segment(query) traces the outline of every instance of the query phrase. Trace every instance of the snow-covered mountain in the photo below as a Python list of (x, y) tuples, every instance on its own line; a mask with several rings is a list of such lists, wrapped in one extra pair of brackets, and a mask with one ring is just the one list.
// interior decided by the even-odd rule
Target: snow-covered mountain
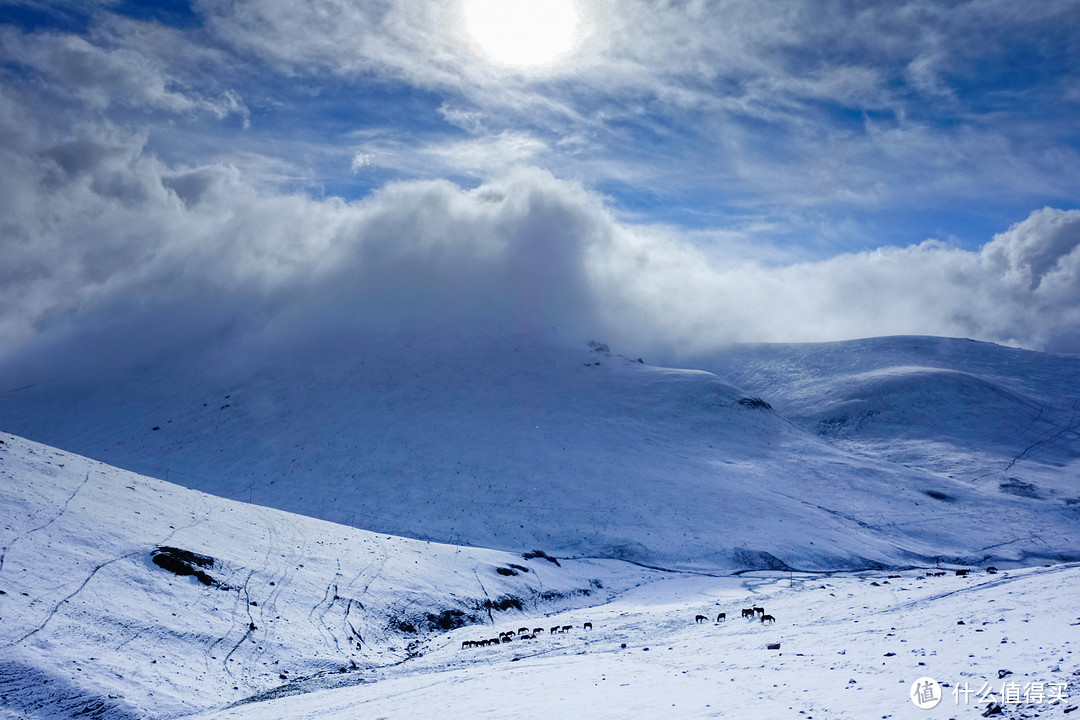
[(819, 345), (738, 347), (694, 362), (694, 369), (664, 368), (594, 346), (491, 334), (462, 343), (397, 338), (303, 357), (294, 352), (226, 363), (190, 353), (118, 372), (64, 378), (0, 393), (0, 427), (20, 435), (211, 493), (384, 533), (512, 552), (539, 546), (559, 555), (621, 558), (666, 567), (728, 571), (751, 568), (827, 569), (918, 564), (938, 558), (1001, 563), (1080, 558), (1080, 492), (1076, 480), (1078, 442), (1073, 409), (1080, 406), (1080, 360), (960, 340), (896, 338)]
[(837, 343), (736, 346), (702, 361), (702, 365), (752, 392), (767, 393), (776, 409), (808, 431), (829, 439), (837, 446), (909, 466), (927, 469), (990, 491), (1080, 503), (1076, 460), (1080, 452), (1080, 357), (1048, 354), (965, 340), (925, 337), (889, 337)]
[(596, 604), (659, 573), (612, 560), (559, 560), (391, 537), (215, 497), (0, 433), (0, 717), (142, 719), (183, 715), (271, 692), (279, 695), (340, 680), (369, 683), (382, 672), (445, 643), (444, 630), (465, 626), (487, 638), (493, 625), (514, 630), (549, 613)]
[[(1080, 563), (988, 571), (980, 566), (963, 578), (939, 569), (937, 578), (920, 569), (811, 574), (761, 571), (730, 577), (654, 571), (620, 561), (558, 558), (452, 546), (387, 536), (206, 495), (0, 432), (0, 719), (155, 720), (190, 716), (211, 719), (500, 718), (740, 717), (923, 718), (908, 696), (919, 677), (937, 679), (940, 717), (974, 717), (988, 708), (978, 693), (985, 687), (1007, 717), (1069, 717), (1080, 691), (1075, 633)], [(761, 606), (776, 622), (742, 619), (740, 609)], [(471, 647), (513, 630), (507, 642)]]

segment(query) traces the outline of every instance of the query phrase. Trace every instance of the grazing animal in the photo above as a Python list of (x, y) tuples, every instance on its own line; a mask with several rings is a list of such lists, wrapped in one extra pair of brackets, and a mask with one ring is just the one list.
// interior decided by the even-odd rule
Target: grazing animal
[(534, 636), (538, 634), (540, 634), (544, 632), (544, 628), (535, 628), (531, 631)]
[(726, 621), (726, 612), (722, 612), (717, 615), (716, 622)]
[(583, 630), (592, 630), (594, 625), (590, 622), (585, 622), (583, 625)]
[(551, 628), (550, 627), (549, 634), (554, 634), (560, 632), (560, 626), (555, 626)]
[(565, 625), (561, 627), (561, 632), (566, 632), (574, 628), (573, 627), (572, 625)]
[(472, 647), (475, 645), (474, 641), (468, 640), (466, 640), (462, 642), (461, 647), (463, 649), (467, 648)]
[(517, 632), (520, 635), (524, 635), (529, 633), (529, 629), (526, 627), (522, 627), (524, 628), (519, 628)]
[(773, 643), (767, 645), (767, 649), (770, 650), (779, 650), (780, 648), (780, 643)]
[(748, 608), (746, 609), (742, 609), (741, 613), (744, 618), (755, 618), (755, 610), (752, 608)]
[(754, 607), (753, 609), (755, 613), (761, 616), (765, 614), (764, 608), (762, 607)]
[(501, 642), (504, 643), (508, 643), (512, 641), (511, 637), (508, 635), (506, 635), (501, 638)]
[(771, 615), (762, 615), (760, 619), (761, 622), (764, 623), (766, 622), (775, 623), (775, 618)]
[(695, 622), (700, 624), (701, 623), (707, 620), (706, 616), (698, 614), (695, 618)]
[(986, 572), (989, 574), (997, 574), (998, 571), (996, 567), (992, 566), (988, 567), (987, 566)]
[(970, 570), (966, 569), (955, 570), (955, 575), (958, 576), (965, 576), (969, 574)]

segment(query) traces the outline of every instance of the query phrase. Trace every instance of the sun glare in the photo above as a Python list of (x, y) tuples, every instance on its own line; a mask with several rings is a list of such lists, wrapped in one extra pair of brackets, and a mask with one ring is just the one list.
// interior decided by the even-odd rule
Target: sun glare
[(520, 68), (540, 66), (561, 59), (573, 49), (578, 38), (580, 20), (574, 0), (464, 0), (465, 21), (469, 34), (482, 51), (497, 63)]

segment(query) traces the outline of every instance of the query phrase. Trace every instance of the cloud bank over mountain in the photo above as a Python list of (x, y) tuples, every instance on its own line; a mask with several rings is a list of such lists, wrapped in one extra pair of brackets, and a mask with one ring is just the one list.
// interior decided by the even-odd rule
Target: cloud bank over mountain
[[(167, 12), (87, 3), (23, 4), (0, 29), (0, 304), (0, 363), (9, 371), (131, 362), (214, 336), (241, 350), (300, 344), (316, 338), (431, 328), (462, 337), (489, 326), (602, 338), (634, 352), (678, 357), (737, 341), (829, 340), (899, 333), (955, 335), (1056, 351), (1080, 351), (1080, 210), (1066, 209), (1077, 179), (1070, 130), (1078, 91), (1067, 21), (1075, 1), (1022, 12), (998, 2), (882, 4), (855, 13), (841, 4), (775, 6), (725, 1), (660, 10), (648, 3), (581, 3), (586, 32), (573, 60), (535, 73), (512, 73), (486, 63), (467, 39), (455, 4), (312, 3), (300, 8), (273, 0), (239, 4), (205, 0)], [(999, 67), (1027, 68), (1017, 85)], [(994, 228), (958, 238), (949, 228), (986, 228)]]
[[(669, 227), (630, 223), (615, 216), (599, 194), (535, 168), (520, 167), (471, 189), (443, 180), (390, 183), (363, 200), (319, 199), (254, 184), (230, 163), (171, 167), (144, 149), (144, 139), (104, 124), (84, 126), (77, 137), (53, 143), (19, 124), (24, 136), (2, 147), (6, 167), (18, 169), (0, 179), (6, 237), (0, 336), (6, 360), (52, 357), (84, 360), (146, 357), (192, 340), (225, 333), (236, 341), (289, 342), (291, 338), (422, 328), (455, 329), (464, 336), (488, 324), (534, 332), (556, 327), (568, 333), (608, 338), (633, 352), (698, 353), (731, 341), (813, 341), (888, 334), (931, 334), (966, 336), (1048, 350), (1080, 351), (1080, 211), (1040, 209), (972, 252), (931, 240), (915, 245), (841, 254), (822, 260), (774, 262), (694, 244)], [(3, 107), (9, 124), (20, 109), (8, 101)]]

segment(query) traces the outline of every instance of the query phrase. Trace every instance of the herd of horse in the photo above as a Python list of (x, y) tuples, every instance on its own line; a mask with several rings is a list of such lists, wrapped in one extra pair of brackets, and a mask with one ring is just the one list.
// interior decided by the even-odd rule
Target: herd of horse
[[(746, 618), (751, 620), (758, 619), (763, 623), (775, 623), (775, 617), (766, 613), (763, 607), (742, 608), (741, 614), (742, 618)], [(720, 612), (715, 619), (716, 623), (726, 621), (727, 617), (726, 612)], [(709, 619), (704, 615), (698, 614), (695, 618), (696, 623), (706, 622)]]
[[(464, 640), (460, 648), (464, 649), (497, 646), (514, 641), (515, 637), (519, 641), (533, 640), (546, 632), (543, 627), (535, 628), (521, 627), (517, 631), (511, 630), (499, 633), (498, 637), (475, 640)], [(763, 607), (742, 608), (742, 617), (752, 620), (757, 619), (762, 623), (775, 623), (775, 617), (766, 613)], [(546, 631), (548, 635), (564, 634), (574, 629), (574, 625), (557, 625), (551, 627)], [(721, 622), (726, 621), (726, 612), (722, 612), (717, 615), (715, 622)], [(708, 621), (708, 617), (698, 614), (695, 619), (696, 624)], [(594, 625), (590, 622), (585, 622), (582, 626), (582, 630), (592, 630)]]
[[(530, 631), (529, 627), (521, 627), (516, 632), (512, 630), (499, 633), (499, 637), (479, 640), (466, 640), (462, 642), (461, 649), (496, 646), (513, 641), (515, 637), (520, 641), (537, 639), (537, 636), (545, 632), (544, 628), (534, 628)], [(573, 625), (557, 625), (552, 627), (546, 632), (550, 635), (566, 633), (574, 629)], [(585, 622), (582, 626), (582, 630), (593, 630), (592, 622)]]
[[(515, 636), (519, 641), (526, 640), (533, 640), (545, 632), (544, 628), (532, 628), (522, 627), (515, 631), (500, 632), (498, 637), (479, 640), (467, 640), (462, 642), (461, 649), (494, 646), (514, 641)], [(741, 609), (741, 617), (752, 621), (756, 619), (763, 624), (776, 622), (776, 618), (770, 614), (766, 614), (764, 607), (754, 607)], [(550, 635), (561, 634), (574, 629), (573, 625), (557, 625), (552, 627), (546, 632)], [(935, 577), (947, 575), (945, 571), (925, 572), (926, 577)], [(727, 612), (720, 612), (715, 619), (716, 624), (727, 620)], [(706, 616), (698, 613), (695, 617), (695, 623), (704, 623), (710, 619)], [(958, 576), (969, 575), (970, 569), (961, 569), (954, 572)], [(592, 622), (585, 622), (582, 626), (582, 630), (593, 630)], [(987, 567), (986, 572), (990, 574), (997, 574), (997, 567)], [(779, 649), (779, 643), (769, 644), (768, 649)], [(890, 575), (890, 578), (901, 577)]]

